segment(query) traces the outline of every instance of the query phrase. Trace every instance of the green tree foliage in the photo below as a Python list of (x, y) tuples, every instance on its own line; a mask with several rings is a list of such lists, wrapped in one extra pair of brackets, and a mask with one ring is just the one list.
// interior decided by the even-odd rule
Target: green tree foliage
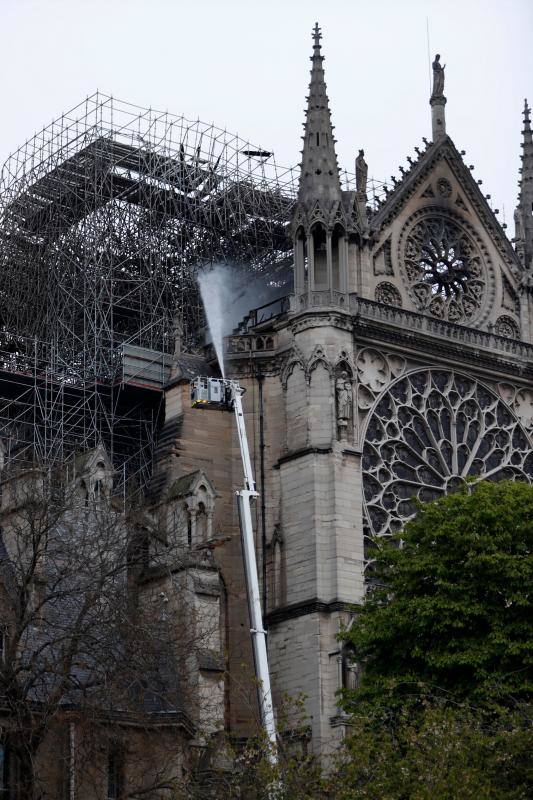
[(529, 800), (533, 785), (533, 766), (531, 756), (531, 736), (523, 716), (504, 709), (496, 713), (483, 713), (464, 706), (438, 705), (425, 703), (415, 716), (405, 707), (396, 713), (393, 725), (379, 717), (354, 718), (351, 734), (340, 755), (335, 772), (331, 777), (331, 792), (327, 797), (336, 800)]
[(514, 706), (530, 701), (532, 685), (533, 639), (532, 587), (533, 569), (533, 487), (527, 484), (504, 481), (497, 483), (484, 482), (421, 507), (416, 517), (397, 536), (376, 542), (375, 584), (351, 629), (344, 635), (363, 671), (359, 689), (344, 694), (344, 708), (348, 712), (366, 705), (387, 708), (420, 702), (421, 696), (448, 696), (457, 701), (467, 700), (478, 707)]

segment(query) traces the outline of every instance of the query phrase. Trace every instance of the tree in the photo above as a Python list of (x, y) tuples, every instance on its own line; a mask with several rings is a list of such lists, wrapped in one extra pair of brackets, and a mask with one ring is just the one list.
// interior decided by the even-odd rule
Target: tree
[[(305, 713), (303, 697), (294, 698), (284, 697), (277, 709), (277, 724), (278, 744), (276, 750), (276, 764), (271, 758), (272, 750), (259, 716), (255, 713), (251, 718), (251, 729), (246, 739), (236, 740), (229, 734), (223, 735), (212, 741), (209, 749), (203, 757), (209, 768), (205, 773), (199, 768), (192, 781), (177, 794), (175, 800), (271, 800), (318, 800), (337, 797), (331, 793), (330, 779), (325, 776), (320, 759), (310, 749), (310, 731), (309, 720)], [(258, 682), (250, 677), (250, 688), (256, 691)]]
[[(151, 515), (115, 503), (97, 473), (88, 492), (83, 482), (70, 480), (66, 467), (52, 475), (39, 468), (16, 471), (3, 483), (0, 538), (0, 615), (2, 643), (0, 670), (0, 711), (2, 758), (0, 765), (0, 783), (5, 780), (7, 796), (23, 800), (70, 795), (74, 786), (78, 797), (165, 797), (183, 784), (188, 767), (186, 743), (198, 735), (199, 697), (194, 664), (195, 655), (206, 650), (212, 633), (206, 618), (198, 619), (194, 591), (188, 592), (187, 577), (195, 568), (195, 557), (205, 563), (205, 554), (185, 553), (159, 524), (156, 513)], [(9, 761), (9, 771), (3, 772), (4, 755)], [(212, 624), (219, 627), (218, 615)]]
[(531, 698), (533, 651), (533, 614), (531, 589), (533, 573), (533, 487), (528, 484), (504, 481), (497, 483), (484, 482), (420, 507), (417, 516), (389, 541), (375, 541), (374, 584), (352, 627), (345, 636), (363, 670), (359, 688), (345, 696), (345, 708), (351, 709), (363, 702), (388, 705), (420, 696), (421, 692), (452, 695), (455, 700), (467, 699), (474, 704), (487, 706), (525, 702)]
[(531, 719), (530, 711), (533, 628), (532, 602), (533, 486), (504, 481), (497, 483), (481, 482), (427, 505), (420, 505), (417, 516), (392, 538), (373, 541), (372, 585), (350, 628), (342, 637), (358, 668), (359, 686), (344, 692), (341, 700), (351, 731), (339, 756), (336, 773), (336, 800), (404, 800), (445, 800), (459, 798), (522, 800), (532, 795), (533, 767), (530, 751)]
[(522, 715), (503, 709), (497, 713), (484, 713), (463, 705), (443, 705), (424, 702), (416, 715), (407, 707), (396, 709), (394, 724), (381, 713), (353, 718), (350, 733), (338, 757), (332, 780), (333, 793), (327, 796), (339, 800), (529, 800), (533, 786), (533, 764), (531, 754), (531, 735)]

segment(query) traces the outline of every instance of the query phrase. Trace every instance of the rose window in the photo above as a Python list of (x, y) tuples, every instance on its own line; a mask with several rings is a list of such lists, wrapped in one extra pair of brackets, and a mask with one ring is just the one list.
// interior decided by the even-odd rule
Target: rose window
[(485, 272), (481, 253), (472, 238), (455, 222), (445, 217), (436, 215), (422, 218), (407, 234), (403, 259), (412, 297), (419, 310), (453, 322), (467, 322), (476, 316), (482, 306), (486, 292)]
[(422, 370), (403, 377), (396, 381), (378, 402), (369, 420), (363, 452), (363, 485), (367, 525), (372, 535), (383, 535), (399, 530), (416, 511), (415, 498), (424, 502), (432, 501), (470, 481), (509, 479), (533, 480), (533, 452), (527, 434), (507, 405), (490, 390), (476, 381), (460, 374), (437, 371)]

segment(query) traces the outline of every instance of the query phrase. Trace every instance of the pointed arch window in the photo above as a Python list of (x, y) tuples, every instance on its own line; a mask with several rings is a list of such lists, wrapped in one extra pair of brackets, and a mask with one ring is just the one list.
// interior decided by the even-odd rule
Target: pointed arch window
[(297, 229), (295, 243), (295, 292), (303, 291), (308, 279), (308, 258), (307, 237), (304, 228), (301, 226)]
[(326, 288), (328, 281), (327, 258), (327, 239), (326, 228), (320, 223), (316, 223), (312, 229), (314, 265), (314, 278), (315, 288)]
[(207, 532), (207, 522), (208, 522), (206, 506), (202, 501), (198, 505), (196, 521), (196, 531), (197, 543), (200, 544), (204, 543), (208, 539)]
[(337, 223), (334, 227), (331, 240), (332, 250), (332, 289), (339, 291), (345, 291), (343, 276), (344, 258), (345, 230), (341, 224)]

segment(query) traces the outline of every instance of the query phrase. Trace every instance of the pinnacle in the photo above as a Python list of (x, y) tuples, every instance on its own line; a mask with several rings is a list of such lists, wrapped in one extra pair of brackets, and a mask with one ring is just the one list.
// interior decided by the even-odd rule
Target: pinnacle
[(330, 204), (341, 199), (341, 192), (333, 131), (324, 75), (323, 62), (324, 58), (321, 53), (322, 32), (317, 22), (312, 32), (313, 48), (311, 74), (305, 114), (302, 160), (302, 170), (300, 180), (299, 196), (301, 201), (309, 203), (322, 199)]
[(533, 205), (533, 133), (531, 127), (531, 108), (525, 98), (523, 112), (523, 140), (521, 144), (522, 149), (519, 186), (518, 204), (515, 214), (515, 219), (517, 223), (515, 240), (520, 243), (519, 255), (523, 265), (527, 268), (533, 261), (533, 227), (531, 215), (531, 209)]

